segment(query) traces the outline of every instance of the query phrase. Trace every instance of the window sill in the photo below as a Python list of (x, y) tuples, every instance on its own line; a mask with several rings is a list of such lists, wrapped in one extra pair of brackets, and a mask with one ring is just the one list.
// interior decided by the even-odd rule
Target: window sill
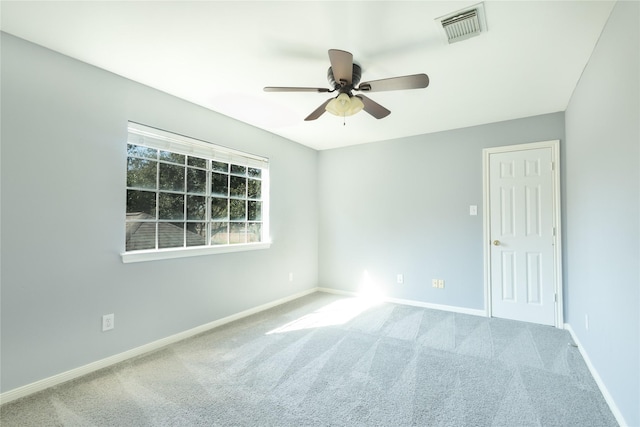
[(194, 247), (190, 248), (151, 250), (146, 250), (122, 253), (121, 256), (123, 263), (130, 263), (169, 259), (189, 257), (226, 253), (241, 252), (246, 251), (266, 249), (270, 248), (271, 242), (260, 242), (262, 243), (239, 244), (220, 246)]

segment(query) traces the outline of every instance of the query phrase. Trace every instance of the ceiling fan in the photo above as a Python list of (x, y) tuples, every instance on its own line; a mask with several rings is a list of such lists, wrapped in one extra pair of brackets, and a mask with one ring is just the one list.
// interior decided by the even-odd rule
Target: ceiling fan
[(350, 116), (364, 109), (368, 113), (377, 119), (382, 119), (390, 114), (390, 110), (361, 94), (353, 95), (353, 91), (366, 92), (374, 92), (426, 88), (429, 84), (429, 77), (425, 74), (417, 74), (383, 79), (360, 83), (361, 73), (361, 67), (353, 62), (353, 55), (347, 51), (332, 49), (328, 51), (331, 65), (327, 73), (327, 78), (333, 89), (304, 87), (264, 87), (265, 92), (310, 92), (329, 93), (337, 91), (338, 95), (327, 100), (305, 118), (305, 122), (317, 119), (326, 111), (339, 116)]

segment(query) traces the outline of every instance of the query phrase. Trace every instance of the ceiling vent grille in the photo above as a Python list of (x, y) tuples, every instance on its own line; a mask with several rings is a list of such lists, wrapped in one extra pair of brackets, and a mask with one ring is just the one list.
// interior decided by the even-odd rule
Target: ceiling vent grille
[(484, 16), (484, 11), (483, 4), (481, 3), (468, 9), (451, 14), (439, 19), (447, 38), (448, 43), (454, 43), (460, 41), (479, 35), (482, 31), (486, 31), (486, 22)]

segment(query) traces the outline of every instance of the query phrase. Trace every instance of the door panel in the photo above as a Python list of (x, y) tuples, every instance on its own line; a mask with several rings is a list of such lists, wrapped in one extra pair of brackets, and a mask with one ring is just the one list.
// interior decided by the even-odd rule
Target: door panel
[(555, 305), (554, 226), (552, 152), (551, 147), (494, 153), (489, 155), (489, 216), (491, 246), (490, 253), (491, 311), (493, 316), (550, 325), (555, 325)]

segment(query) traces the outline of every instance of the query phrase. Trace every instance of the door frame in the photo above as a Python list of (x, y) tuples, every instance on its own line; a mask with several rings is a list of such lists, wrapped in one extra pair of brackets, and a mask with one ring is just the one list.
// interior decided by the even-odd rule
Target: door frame
[(553, 252), (554, 266), (553, 273), (555, 284), (555, 328), (564, 329), (563, 298), (562, 262), (561, 200), (560, 148), (559, 139), (539, 142), (493, 147), (483, 149), (483, 235), (485, 312), (488, 317), (492, 317), (491, 256), (490, 246), (491, 242), (489, 178), (489, 163), (490, 155), (500, 153), (522, 151), (534, 149), (550, 148), (552, 155), (552, 201), (553, 233), (554, 241)]

